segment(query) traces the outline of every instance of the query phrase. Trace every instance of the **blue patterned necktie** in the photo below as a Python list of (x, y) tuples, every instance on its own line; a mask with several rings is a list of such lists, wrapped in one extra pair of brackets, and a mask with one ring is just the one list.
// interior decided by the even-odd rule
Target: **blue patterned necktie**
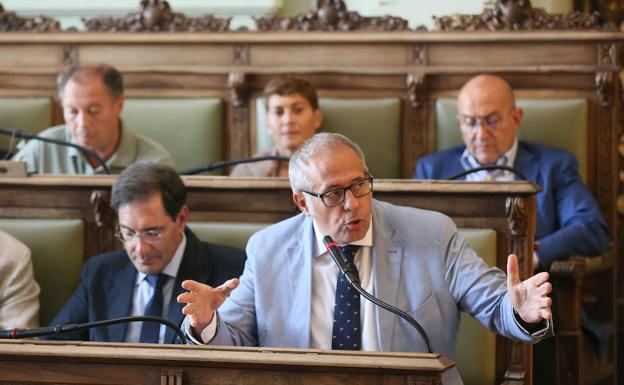
[[(162, 274), (147, 275), (145, 278), (154, 289), (153, 294), (146, 306), (144, 312), (144, 316), (162, 317), (163, 307), (163, 296), (162, 289), (167, 279), (167, 275), (160, 273)], [(139, 341), (143, 343), (159, 343), (160, 324), (156, 322), (143, 322)]]
[[(332, 350), (361, 350), (360, 294), (353, 288), (339, 271), (337, 282), (332, 337)], [(354, 257), (360, 247), (353, 245), (340, 246), (341, 253), (346, 257), (354, 272), (359, 275), (359, 273), (354, 263)]]

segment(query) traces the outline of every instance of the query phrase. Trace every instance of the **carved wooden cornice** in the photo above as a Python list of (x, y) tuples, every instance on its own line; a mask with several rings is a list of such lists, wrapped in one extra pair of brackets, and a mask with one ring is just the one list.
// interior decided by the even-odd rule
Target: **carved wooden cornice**
[(90, 19), (82, 19), (84, 25), (87, 31), (92, 32), (221, 32), (229, 30), (230, 18), (217, 18), (211, 15), (194, 18), (188, 17), (181, 13), (173, 12), (168, 2), (163, 0), (140, 0), (140, 10), (120, 18), (105, 17)]
[(311, 10), (292, 17), (285, 17), (273, 15), (258, 18), (254, 18), (258, 32), (259, 31), (351, 31), (355, 30), (360, 31), (374, 31), (378, 32), (387, 31), (404, 31), (409, 30), (408, 21), (399, 17), (388, 16), (374, 17), (365, 17), (356, 12), (352, 12), (348, 11), (343, 0), (313, 0)]
[(435, 30), (444, 31), (465, 31), (488, 30), (572, 30), (595, 29), (599, 28), (597, 13), (587, 16), (577, 11), (569, 14), (548, 14), (542, 9), (533, 8), (529, 0), (497, 0), (494, 9), (487, 9), (477, 15), (467, 15), (459, 14), (448, 16), (434, 17)]
[(0, 32), (33, 32), (37, 33), (42, 32), (61, 32), (60, 22), (43, 16), (39, 16), (34, 18), (25, 18), (19, 17), (13, 12), (6, 11), (0, 3)]

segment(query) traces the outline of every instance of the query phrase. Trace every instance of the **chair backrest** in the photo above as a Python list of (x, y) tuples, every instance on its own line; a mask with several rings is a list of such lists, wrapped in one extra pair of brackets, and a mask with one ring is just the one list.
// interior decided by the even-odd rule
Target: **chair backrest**
[(83, 221), (76, 219), (0, 219), (0, 229), (12, 235), (31, 249), (33, 266), (35, 278), (41, 288), (40, 299), (40, 325), (48, 325), (73, 292), (80, 281), (80, 272), (85, 258), (84, 253), (84, 230)]
[[(495, 381), (496, 351), (496, 336), (468, 314), (462, 313), (456, 348), (457, 352), (457, 366), (465, 385), (494, 385)], [(491, 229), (460, 228), (459, 233), (464, 237), (466, 241), (489, 266), (496, 266), (497, 254), (496, 246), (497, 242), (496, 231)]]
[[(523, 140), (539, 143), (566, 150), (574, 154), (579, 162), (579, 171), (582, 178), (587, 182), (588, 154), (587, 146), (588, 134), (588, 105), (586, 99), (576, 98), (572, 99), (517, 99), (517, 106), (524, 109), (524, 117), (518, 132), (518, 137)], [(436, 100), (437, 150), (445, 149), (462, 143), (457, 121), (457, 99), (441, 98)]]
[[(53, 104), (52, 99), (48, 97), (2, 97), (0, 100), (0, 127), (23, 130), (30, 133), (38, 133), (46, 128), (53, 126), (53, 115), (52, 117)], [(0, 137), (0, 150), (9, 150), (10, 138), (6, 137)], [(11, 150), (15, 151), (15, 147)]]
[[(401, 178), (401, 100), (397, 98), (359, 99), (346, 99), (320, 98), (319, 104), (324, 116), (324, 121), (319, 131), (340, 133), (348, 137), (360, 146), (366, 156), (366, 161), (370, 171), (376, 178)], [(265, 125), (266, 113), (264, 98), (258, 98), (256, 102), (256, 121), (255, 140), (252, 140), (252, 152), (270, 151), (275, 144), (272, 138), (268, 133)]]
[(128, 128), (141, 133), (161, 143), (172, 155), (179, 171), (201, 166), (224, 159), (223, 122), (222, 101), (217, 98), (151, 98), (147, 99), (127, 98), (122, 115), (123, 122)]
[[(496, 356), (495, 349), (495, 335), (484, 327), (470, 315), (462, 314), (457, 344), (457, 366), (466, 385), (494, 385)], [(201, 240), (245, 249), (248, 238), (254, 233), (269, 225), (264, 223), (216, 222), (189, 222), (189, 226)], [(491, 229), (471, 229), (463, 228), (458, 230), (466, 240), (469, 245), (491, 266), (496, 266), (496, 231)]]

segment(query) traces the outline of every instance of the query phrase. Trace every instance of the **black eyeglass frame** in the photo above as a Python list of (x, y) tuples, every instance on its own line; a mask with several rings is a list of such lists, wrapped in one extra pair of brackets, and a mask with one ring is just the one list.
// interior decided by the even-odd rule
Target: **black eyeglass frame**
[[(358, 198), (363, 197), (372, 193), (374, 189), (374, 177), (368, 172), (366, 172), (367, 176), (366, 178), (359, 179), (352, 182), (348, 185), (344, 187), (333, 188), (327, 191), (320, 193), (303, 190), (301, 192), (314, 196), (321, 199), (322, 203), (327, 207), (335, 207), (340, 205), (344, 203), (346, 196), (347, 190), (351, 191), (354, 197)], [(363, 182), (367, 180), (370, 184), (370, 191), (364, 194), (359, 195), (355, 193), (351, 188), (355, 185)], [(338, 191), (342, 191), (342, 199), (338, 202), (329, 206), (325, 201), (327, 194), (336, 192)]]

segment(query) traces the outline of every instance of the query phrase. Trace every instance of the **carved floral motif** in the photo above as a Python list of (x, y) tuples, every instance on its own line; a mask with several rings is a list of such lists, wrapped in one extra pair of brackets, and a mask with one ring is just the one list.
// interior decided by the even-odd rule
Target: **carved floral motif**
[(573, 29), (598, 29), (598, 14), (585, 15), (577, 11), (569, 14), (548, 14), (542, 9), (533, 8), (529, 0), (497, 0), (494, 9), (487, 9), (477, 15), (469, 15), (457, 14), (449, 16), (433, 17), (436, 30), (449, 31), (503, 30), (557, 30), (562, 29), (566, 30)]
[(50, 18), (42, 16), (38, 16), (34, 18), (25, 18), (19, 17), (13, 12), (6, 11), (0, 3), (0, 32), (34, 32), (38, 33), (43, 32), (60, 32), (61, 28), (59, 22)]
[(140, 10), (120, 18), (105, 17), (90, 19), (82, 19), (84, 25), (87, 31), (96, 32), (193, 32), (201, 31), (216, 32), (221, 32), (229, 30), (230, 17), (223, 19), (208, 15), (196, 18), (188, 17), (181, 13), (173, 12), (168, 2), (163, 0), (140, 0)]
[(397, 17), (390, 16), (374, 17), (365, 17), (356, 12), (352, 12), (348, 11), (343, 0), (314, 0), (311, 8), (308, 12), (302, 13), (292, 17), (285, 17), (273, 15), (258, 18), (254, 18), (257, 30), (262, 31), (285, 31), (289, 30), (304, 31), (350, 31), (354, 30), (363, 31), (404, 31), (409, 29), (407, 20)]

